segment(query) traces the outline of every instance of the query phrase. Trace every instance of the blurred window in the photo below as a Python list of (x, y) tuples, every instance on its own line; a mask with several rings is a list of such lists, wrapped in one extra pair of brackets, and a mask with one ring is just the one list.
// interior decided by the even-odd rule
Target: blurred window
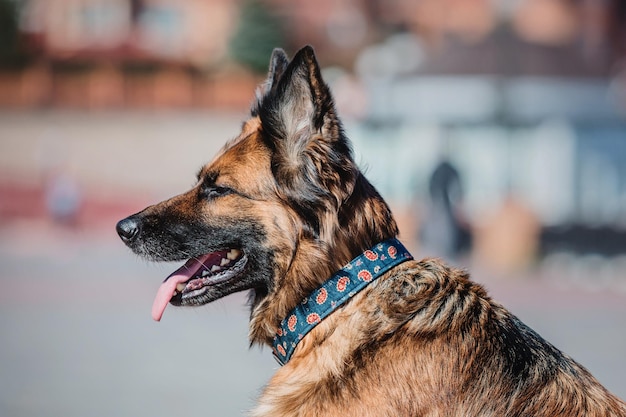
[(86, 46), (113, 46), (127, 35), (129, 26), (129, 12), (127, 2), (119, 1), (103, 1), (92, 2), (94, 1), (84, 3), (76, 15), (77, 23), (80, 28), (77, 35), (81, 37)]
[(179, 7), (172, 5), (147, 5), (140, 17), (139, 22), (141, 33), (142, 46), (158, 54), (171, 57), (181, 55), (184, 49), (182, 33), (185, 34), (184, 21), (184, 13)]

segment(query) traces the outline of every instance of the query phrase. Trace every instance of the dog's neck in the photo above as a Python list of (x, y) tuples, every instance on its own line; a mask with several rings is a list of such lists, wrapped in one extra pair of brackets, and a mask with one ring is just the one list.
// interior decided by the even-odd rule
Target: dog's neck
[(409, 252), (395, 237), (380, 243), (367, 250), (343, 267), (303, 300), (282, 320), (273, 341), (273, 353), (278, 362), (283, 365), (288, 362), (300, 340), (318, 324), (352, 297), (390, 269), (408, 260), (413, 259)]
[(290, 259), (289, 264), (284, 266), (286, 276), (281, 278), (280, 290), (272, 289), (257, 289), (252, 292), (250, 302), (252, 306), (250, 328), (250, 342), (271, 345), (280, 322), (295, 306), (317, 288), (336, 271), (367, 249), (382, 241), (393, 238), (398, 235), (398, 228), (389, 208), (377, 191), (359, 171), (349, 196), (344, 200), (337, 213), (328, 215), (335, 218), (331, 221), (332, 227), (319, 237), (301, 236), (291, 255), (284, 255), (282, 259)]

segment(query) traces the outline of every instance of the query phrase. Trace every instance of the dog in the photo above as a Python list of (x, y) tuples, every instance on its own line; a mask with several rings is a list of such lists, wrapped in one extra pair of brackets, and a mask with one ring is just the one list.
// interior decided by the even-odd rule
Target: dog
[(167, 305), (184, 306), (202, 305), (239, 291), (249, 291), (251, 344), (269, 345), (281, 365), (261, 394), (251, 416), (383, 416), (406, 417), (431, 416), (626, 416), (626, 404), (605, 389), (587, 370), (540, 337), (487, 294), (484, 288), (470, 279), (467, 273), (435, 259), (414, 260), (398, 239), (398, 228), (388, 205), (355, 164), (352, 151), (312, 48), (306, 45), (290, 60), (282, 49), (273, 50), (267, 80), (258, 88), (250, 116), (239, 133), (197, 174), (197, 183), (188, 191), (121, 220), (117, 225), (118, 235), (132, 251), (152, 261), (185, 261), (184, 265), (165, 280), (157, 292), (152, 311), (153, 319), (160, 320)]

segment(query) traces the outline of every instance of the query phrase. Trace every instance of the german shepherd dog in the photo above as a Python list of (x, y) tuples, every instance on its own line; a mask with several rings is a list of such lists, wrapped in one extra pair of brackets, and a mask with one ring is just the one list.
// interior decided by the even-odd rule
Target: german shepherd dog
[[(120, 221), (117, 226), (118, 235), (135, 253), (154, 261), (185, 261), (159, 288), (153, 307), (153, 318), (159, 321), (168, 303), (177, 306), (199, 306), (238, 291), (249, 291), (251, 344), (269, 345), (282, 364), (263, 391), (251, 416), (392, 416), (396, 417), (441, 416), (626, 416), (626, 404), (605, 389), (587, 370), (554, 347), (488, 296), (484, 288), (470, 280), (468, 274), (434, 259), (412, 260), (395, 238), (399, 231), (387, 204), (358, 168), (311, 46), (300, 49), (291, 61), (282, 49), (273, 51), (267, 81), (260, 86), (250, 116), (238, 136), (227, 144), (213, 160), (202, 168), (192, 189)], [(384, 262), (368, 271), (350, 274), (373, 260)], [(333, 308), (318, 314), (314, 304), (329, 300)], [(341, 299), (337, 295), (353, 283), (364, 284)], [(304, 307), (311, 308), (305, 317), (297, 315)], [(283, 340), (289, 331), (299, 334)]]

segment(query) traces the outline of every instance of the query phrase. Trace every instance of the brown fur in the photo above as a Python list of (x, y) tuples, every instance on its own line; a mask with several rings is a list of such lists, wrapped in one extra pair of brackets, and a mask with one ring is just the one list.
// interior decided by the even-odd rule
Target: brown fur
[[(585, 416), (626, 416), (626, 405), (600, 385), (584, 368), (549, 344), (489, 297), (481, 286), (471, 281), (465, 272), (444, 265), (440, 260), (407, 261), (385, 274), (314, 328), (297, 347), (290, 361), (276, 372), (263, 391), (252, 416)], [(311, 48), (306, 47), (290, 62), (281, 50), (274, 51), (267, 82), (257, 91), (258, 102), (239, 136), (199, 172), (197, 185), (187, 192), (129, 217), (139, 231), (131, 237), (126, 229), (124, 240), (135, 252), (156, 260), (180, 260), (231, 247), (242, 249), (248, 256), (248, 267), (240, 277), (210, 289), (201, 297), (180, 302), (184, 305), (203, 304), (236, 291), (251, 290), (250, 342), (270, 345), (280, 322), (302, 299), (363, 250), (399, 233), (387, 204), (357, 168)]]
[(334, 314), (305, 338), (295, 357), (275, 374), (267, 387), (254, 416), (552, 416), (625, 416), (625, 404), (605, 390), (586, 370), (567, 357), (560, 358), (562, 365), (553, 368), (553, 358), (546, 357), (533, 364), (523, 378), (517, 378), (510, 368), (516, 365), (502, 359), (502, 350), (507, 344), (499, 339), (502, 327), (513, 319), (510, 313), (489, 298), (482, 287), (470, 281), (464, 272), (444, 266), (440, 261), (429, 259), (404, 263), (359, 295), (344, 309)]

